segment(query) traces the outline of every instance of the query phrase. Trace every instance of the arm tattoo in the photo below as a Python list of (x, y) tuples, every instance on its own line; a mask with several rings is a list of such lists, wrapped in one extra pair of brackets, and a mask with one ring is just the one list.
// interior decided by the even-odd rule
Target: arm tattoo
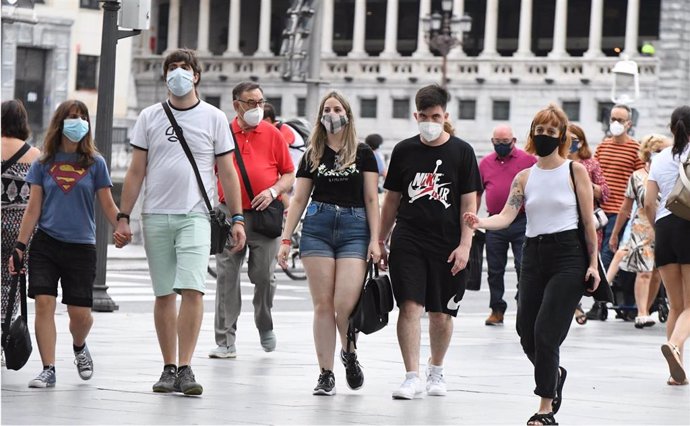
[(513, 182), (509, 199), (508, 200), (508, 204), (516, 210), (518, 210), (522, 207), (524, 200), (524, 195), (522, 191), (519, 186), (518, 178), (516, 177)]

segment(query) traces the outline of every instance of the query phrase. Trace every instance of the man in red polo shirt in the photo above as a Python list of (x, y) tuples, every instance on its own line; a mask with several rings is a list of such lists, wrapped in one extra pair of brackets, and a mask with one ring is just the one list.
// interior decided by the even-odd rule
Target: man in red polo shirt
[[(499, 125), (494, 129), (491, 141), (495, 151), (482, 159), (479, 166), (479, 170), (485, 192), (486, 204), (489, 215), (494, 215), (501, 212), (508, 198), (513, 180), (519, 172), (532, 166), (537, 161), (535, 157), (518, 148), (511, 127), (507, 125)], [(485, 320), (486, 325), (491, 326), (503, 324), (503, 317), (508, 305), (503, 297), (505, 291), (504, 278), (508, 250), (510, 245), (514, 256), (515, 268), (519, 278), (522, 250), (525, 235), (526, 217), (523, 208), (511, 225), (506, 229), (486, 232), (486, 254), (488, 269), (488, 282), (490, 289), (490, 301), (491, 315)]]
[[(244, 249), (234, 254), (228, 249), (216, 255), (217, 277), (215, 323), (215, 339), (218, 346), (208, 354), (212, 358), (236, 358), (235, 339), (238, 319), (241, 309), (241, 297), (240, 278), (241, 268), (249, 248), (248, 275), (254, 287), (253, 303), (255, 323), (259, 332), (261, 345), (266, 352), (274, 351), (276, 344), (271, 312), (275, 290), (274, 272), (278, 247), (278, 238), (270, 238), (253, 230), (251, 210), (264, 210), (274, 200), (290, 190), (295, 180), (294, 167), (285, 142), (279, 130), (262, 119), (265, 101), (261, 87), (253, 82), (242, 82), (233, 89), (233, 106), (238, 115), (230, 122), (237, 150), (233, 161), (238, 174), (242, 176), (237, 160), (237, 154), (242, 156), (254, 198), (250, 200), (243, 177), (240, 181), (247, 243)], [(224, 203), (224, 195), (219, 181), (219, 199)]]

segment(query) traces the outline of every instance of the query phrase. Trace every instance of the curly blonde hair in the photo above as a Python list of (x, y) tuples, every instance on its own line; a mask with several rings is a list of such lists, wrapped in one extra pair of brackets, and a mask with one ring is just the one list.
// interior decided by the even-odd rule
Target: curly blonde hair
[(657, 152), (671, 145), (672, 143), (671, 139), (663, 135), (657, 134), (650, 134), (641, 138), (639, 151), (638, 152), (638, 156), (645, 164), (651, 160), (651, 155), (653, 152)]

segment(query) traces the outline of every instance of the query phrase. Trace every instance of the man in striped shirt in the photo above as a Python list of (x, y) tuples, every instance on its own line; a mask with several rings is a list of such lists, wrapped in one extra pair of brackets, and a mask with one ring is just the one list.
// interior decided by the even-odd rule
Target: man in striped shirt
[(607, 215), (609, 220), (604, 232), (601, 252), (602, 262), (607, 270), (614, 254), (609, 249), (609, 241), (616, 219), (621, 207), (629, 178), (635, 170), (642, 169), (644, 165), (638, 156), (640, 144), (629, 136), (628, 132), (632, 125), (632, 116), (630, 106), (618, 104), (611, 109), (610, 118), (610, 132), (612, 136), (604, 139), (597, 148), (594, 156), (599, 162), (610, 191), (608, 200), (600, 205)]

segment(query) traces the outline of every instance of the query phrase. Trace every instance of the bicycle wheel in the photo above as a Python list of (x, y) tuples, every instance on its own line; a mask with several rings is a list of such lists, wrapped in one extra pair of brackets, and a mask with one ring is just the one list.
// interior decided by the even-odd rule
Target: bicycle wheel
[(282, 268), (285, 273), (289, 277), (294, 280), (306, 280), (307, 277), (302, 264), (299, 256), (299, 252), (297, 249), (293, 249), (289, 257), (288, 264), (288, 268)]

